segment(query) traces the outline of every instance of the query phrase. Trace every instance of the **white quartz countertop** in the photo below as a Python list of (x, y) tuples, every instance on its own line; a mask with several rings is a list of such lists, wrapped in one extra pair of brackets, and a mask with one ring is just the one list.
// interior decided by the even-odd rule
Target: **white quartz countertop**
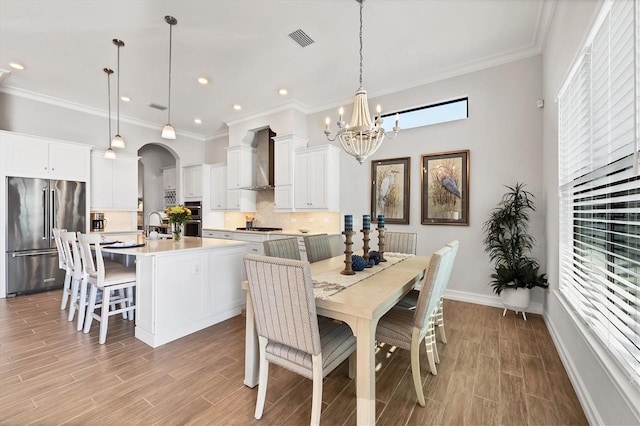
[(154, 240), (148, 239), (141, 235), (122, 235), (119, 239), (117, 235), (110, 236), (104, 240), (116, 240), (128, 244), (144, 244), (143, 246), (133, 247), (113, 247), (109, 245), (103, 245), (102, 250), (107, 253), (141, 256), (168, 255), (182, 253), (189, 251), (196, 251), (222, 249), (229, 247), (246, 245), (248, 243), (242, 241), (217, 239), (194, 237), (182, 237), (179, 242), (172, 239), (160, 239)]
[(240, 230), (235, 229), (215, 228), (203, 228), (203, 231), (213, 231), (226, 232), (243, 233), (256, 235), (285, 235), (298, 236), (313, 235), (324, 234), (327, 232), (318, 232), (312, 231), (305, 233), (303, 233), (296, 229), (284, 229), (281, 231), (262, 231)]

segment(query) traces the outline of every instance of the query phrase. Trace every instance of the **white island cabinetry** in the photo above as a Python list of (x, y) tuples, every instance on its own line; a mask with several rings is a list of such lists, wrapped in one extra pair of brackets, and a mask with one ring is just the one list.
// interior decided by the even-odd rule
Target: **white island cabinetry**
[(171, 240), (138, 240), (145, 242), (145, 246), (137, 248), (105, 248), (103, 252), (136, 256), (136, 325), (135, 336), (154, 348), (240, 314), (244, 304), (242, 291), (243, 271), (243, 257), (246, 252), (246, 242), (190, 237), (184, 237), (178, 242)]

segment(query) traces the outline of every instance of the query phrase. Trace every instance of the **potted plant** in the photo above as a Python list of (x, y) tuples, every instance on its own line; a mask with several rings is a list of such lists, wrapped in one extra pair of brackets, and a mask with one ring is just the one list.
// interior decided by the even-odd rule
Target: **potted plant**
[(535, 210), (534, 195), (524, 189), (525, 184), (517, 183), (514, 187), (506, 186), (508, 190), (503, 196), (501, 202), (491, 213), (489, 218), (484, 224), (483, 228), (485, 236), (484, 241), (485, 250), (494, 264), (495, 271), (492, 275), (491, 285), (495, 293), (499, 295), (505, 307), (504, 314), (508, 308), (517, 312), (522, 311), (526, 321), (524, 311), (530, 304), (530, 289), (534, 287), (548, 288), (546, 274), (538, 272), (540, 267), (538, 260), (529, 255), (536, 240), (528, 232), (529, 214)]

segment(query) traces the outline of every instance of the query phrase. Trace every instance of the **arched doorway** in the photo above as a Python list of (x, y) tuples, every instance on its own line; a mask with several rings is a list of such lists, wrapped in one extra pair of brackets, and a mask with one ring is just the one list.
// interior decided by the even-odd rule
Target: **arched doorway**
[(176, 168), (178, 163), (178, 155), (171, 149), (159, 143), (150, 143), (142, 146), (138, 151), (139, 160), (138, 175), (138, 228), (143, 230), (150, 213), (157, 211), (164, 212), (164, 173), (166, 169)]

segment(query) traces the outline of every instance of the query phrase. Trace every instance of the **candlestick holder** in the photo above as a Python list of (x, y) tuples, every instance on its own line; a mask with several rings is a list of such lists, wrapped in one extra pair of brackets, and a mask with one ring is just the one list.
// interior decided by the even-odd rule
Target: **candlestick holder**
[(354, 275), (355, 273), (352, 268), (352, 243), (353, 245), (352, 238), (355, 232), (351, 231), (343, 231), (342, 234), (345, 235), (345, 252), (344, 250), (345, 256), (345, 269), (340, 272), (341, 274), (346, 275)]
[(384, 241), (385, 237), (384, 235), (385, 231), (385, 227), (379, 227), (377, 228), (378, 232), (378, 236), (379, 244), (378, 250), (380, 257), (380, 262), (387, 262), (387, 261), (384, 257)]
[(366, 262), (370, 261), (369, 260), (369, 249), (370, 249), (369, 245), (370, 237), (369, 239), (370, 229), (364, 229), (360, 232), (363, 232), (363, 257)]

